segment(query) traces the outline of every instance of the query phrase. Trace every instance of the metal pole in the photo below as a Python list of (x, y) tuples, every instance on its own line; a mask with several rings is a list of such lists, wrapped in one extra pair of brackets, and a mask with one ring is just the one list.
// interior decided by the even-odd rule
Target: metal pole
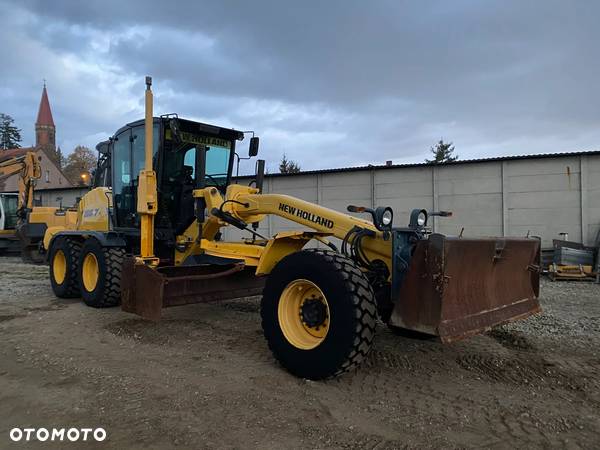
[(151, 89), (152, 79), (150, 76), (146, 76), (145, 107), (145, 171), (153, 171), (152, 163), (153, 137), (153, 94)]
[(151, 265), (157, 265), (159, 261), (154, 255), (154, 217), (157, 207), (157, 190), (156, 175), (153, 170), (152, 164), (153, 148), (153, 97), (151, 88), (152, 82), (152, 77), (146, 76), (145, 107), (145, 165), (144, 169), (140, 171), (138, 180), (137, 201), (137, 211), (140, 216), (141, 222), (140, 256), (143, 263)]

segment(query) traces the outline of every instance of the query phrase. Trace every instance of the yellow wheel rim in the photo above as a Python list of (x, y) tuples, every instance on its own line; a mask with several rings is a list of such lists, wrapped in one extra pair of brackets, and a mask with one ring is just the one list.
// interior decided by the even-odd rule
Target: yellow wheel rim
[(59, 285), (63, 283), (66, 277), (67, 266), (65, 254), (62, 250), (58, 250), (54, 255), (52, 263), (52, 269), (55, 282)]
[(315, 348), (324, 341), (329, 329), (330, 319), (329, 307), (325, 296), (319, 287), (311, 281), (304, 279), (297, 279), (288, 284), (281, 294), (278, 307), (278, 318), (281, 329), (288, 342), (297, 348), (307, 350)]
[(98, 262), (96, 256), (92, 253), (87, 253), (83, 261), (82, 274), (83, 283), (85, 288), (88, 292), (92, 292), (96, 287), (98, 281), (99, 275), (99, 269)]

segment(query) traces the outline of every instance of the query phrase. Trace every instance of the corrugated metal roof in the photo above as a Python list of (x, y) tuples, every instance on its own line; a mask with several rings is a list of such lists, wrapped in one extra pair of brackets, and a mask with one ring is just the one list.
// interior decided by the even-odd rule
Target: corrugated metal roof
[[(402, 164), (355, 166), (339, 168), (312, 170), (304, 171), (292, 174), (282, 173), (265, 174), (266, 177), (294, 176), (329, 173), (339, 173), (357, 171), (390, 169), (399, 168), (419, 167), (440, 166), (446, 166), (489, 162), (534, 159), (558, 158), (587, 155), (600, 155), (600, 150), (592, 151), (566, 152), (558, 153), (536, 154), (526, 155), (506, 156), (483, 158), (459, 160), (447, 163), (410, 163)], [(252, 175), (242, 176), (249, 177)]]

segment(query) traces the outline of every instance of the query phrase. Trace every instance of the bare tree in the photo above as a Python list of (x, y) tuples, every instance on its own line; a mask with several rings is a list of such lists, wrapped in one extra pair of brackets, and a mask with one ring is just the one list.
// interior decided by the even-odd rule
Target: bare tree
[(84, 146), (78, 145), (66, 159), (63, 171), (66, 177), (74, 184), (88, 184), (90, 179), (90, 172), (96, 167), (97, 159), (95, 152)]

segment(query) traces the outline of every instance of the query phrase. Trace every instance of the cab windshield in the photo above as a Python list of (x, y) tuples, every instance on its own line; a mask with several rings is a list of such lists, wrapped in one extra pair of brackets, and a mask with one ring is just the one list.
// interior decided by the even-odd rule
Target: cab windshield
[(182, 232), (194, 221), (194, 207), (193, 190), (200, 185), (200, 180), (196, 180), (197, 175), (196, 158), (197, 148), (204, 146), (206, 150), (206, 157), (205, 186), (214, 186), (224, 194), (227, 188), (232, 160), (233, 143), (231, 140), (183, 131), (179, 132), (175, 140), (170, 129), (165, 129), (164, 141), (163, 164), (162, 170), (161, 197), (169, 200), (165, 205), (170, 223), (174, 227), (177, 234)]
[(196, 145), (203, 145), (206, 149), (206, 178), (205, 182), (207, 186), (215, 186), (222, 190), (227, 187), (227, 182), (230, 159), (231, 147), (231, 142), (223, 139), (190, 135), (186, 137), (186, 133), (182, 133), (182, 141), (180, 148), (177, 152), (183, 155), (183, 168), (193, 181), (196, 175)]

